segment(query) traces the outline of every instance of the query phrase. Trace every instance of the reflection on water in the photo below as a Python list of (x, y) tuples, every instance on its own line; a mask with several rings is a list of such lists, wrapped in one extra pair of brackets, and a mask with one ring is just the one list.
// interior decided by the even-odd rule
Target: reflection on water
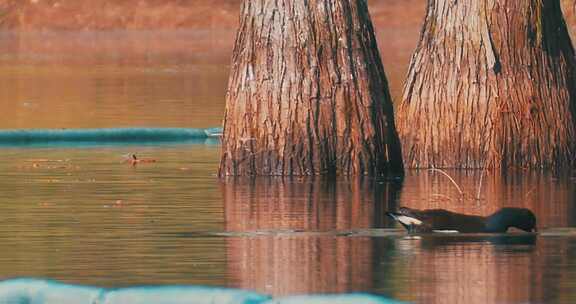
[[(547, 302), (570, 303), (576, 300), (575, 236), (573, 211), (574, 182), (568, 177), (520, 175), (506, 179), (493, 175), (484, 176), (483, 201), (439, 199), (435, 193), (454, 197), (454, 186), (444, 177), (428, 172), (410, 173), (401, 187), (398, 183), (365, 179), (227, 179), (219, 181), (215, 176), (219, 146), (180, 145), (176, 146), (108, 147), (77, 149), (0, 149), (0, 259), (1, 279), (22, 276), (51, 278), (70, 283), (112, 287), (146, 284), (194, 284), (245, 288), (276, 296), (311, 293), (367, 291), (402, 300), (424, 303), (439, 302), (457, 303), (465, 299), (474, 303), (509, 302)], [(405, 237), (405, 232), (383, 214), (400, 205), (422, 208), (441, 207), (482, 214), (500, 206), (520, 206), (533, 208), (545, 229), (535, 238), (519, 233), (511, 237), (478, 235)], [(477, 175), (451, 174), (465, 193), (476, 188)], [(122, 162), (129, 153), (155, 158), (158, 162), (134, 167)]]
[[(572, 261), (576, 242), (573, 238), (567, 239), (559, 239), (537, 238), (537, 240), (517, 236), (504, 239), (478, 240), (473, 237), (452, 240), (448, 237), (427, 237), (419, 239), (401, 239), (396, 241), (391, 259), (381, 264), (381, 268), (390, 267), (398, 275), (405, 278), (401, 291), (394, 289), (389, 291), (404, 299), (421, 303), (515, 303), (573, 303), (576, 298), (576, 293), (570, 289), (576, 278), (575, 265)], [(387, 244), (381, 244), (383, 251), (391, 251)], [(391, 270), (382, 269), (382, 278)]]
[[(303, 231), (341, 231), (372, 228), (382, 225), (383, 207), (391, 207), (397, 188), (387, 183), (375, 183), (370, 180), (348, 180), (330, 181), (315, 179), (267, 179), (245, 180), (232, 179), (223, 183), (226, 229), (232, 231), (292, 230)], [(288, 235), (271, 235), (256, 237), (230, 237), (226, 239), (230, 278), (234, 287), (249, 289), (277, 296), (316, 293), (339, 293), (357, 291), (372, 291), (372, 240), (367, 237), (350, 238), (333, 236), (303, 235)]]
[[(567, 286), (575, 286), (576, 266), (572, 261), (576, 242), (575, 238), (548, 238), (540, 236), (535, 239), (529, 236), (508, 238), (455, 237), (428, 237), (412, 240), (398, 239), (396, 257), (402, 261), (404, 271), (409, 274), (411, 283), (406, 285), (406, 299), (422, 303), (522, 303), (526, 302), (541, 303), (547, 302), (572, 303), (576, 298), (576, 294)], [(537, 214), (540, 229), (574, 226), (574, 206), (575, 190), (574, 183), (569, 175), (556, 176), (551, 174), (520, 172), (505, 175), (488, 175), (481, 178), (482, 172), (448, 172), (460, 186), (463, 196), (444, 175), (426, 172), (408, 175), (405, 190), (401, 196), (401, 204), (416, 208), (444, 208), (466, 213), (489, 214), (504, 206), (510, 206), (530, 208)], [(477, 200), (480, 186), (480, 200)]]
[[(112, 287), (146, 284), (194, 284), (245, 288), (277, 296), (298, 294), (367, 291), (402, 300), (424, 303), (456, 303), (465, 300), (475, 303), (546, 302), (571, 303), (576, 300), (576, 235), (573, 212), (574, 182), (567, 176), (520, 174), (509, 178), (485, 176), (481, 201), (440, 198), (436, 194), (453, 197), (459, 193), (446, 178), (429, 172), (409, 173), (404, 183), (365, 179), (227, 179), (219, 181), (215, 176), (219, 147), (207, 145), (139, 146), (73, 149), (0, 149), (0, 279), (22, 276), (51, 278), (70, 283)], [(535, 238), (516, 233), (511, 237), (479, 235), (406, 237), (405, 232), (384, 216), (384, 211), (400, 205), (422, 208), (444, 207), (483, 215), (500, 206), (521, 206), (533, 208), (545, 229)], [(476, 188), (478, 176), (450, 173), (466, 194)], [(122, 162), (131, 153), (154, 158), (159, 162), (134, 166)]]
[[(223, 185), (226, 225), (226, 230), (254, 232), (252, 236), (226, 238), (229, 278), (233, 287), (247, 288), (275, 295), (364, 291), (379, 292), (398, 299), (422, 303), (461, 303), (467, 301), (473, 303), (560, 302), (570, 303), (576, 296), (566, 285), (574, 285), (576, 265), (572, 262), (576, 241), (573, 237), (549, 238), (523, 234), (489, 236), (481, 235), (400, 237), (396, 234), (383, 233), (381, 237), (367, 237), (368, 233), (360, 233), (356, 237), (353, 231), (390, 226), (389, 221), (382, 219), (380, 210), (406, 204), (418, 207), (453, 207), (455, 203), (446, 200), (420, 201), (417, 197), (433, 197), (434, 191), (449, 191), (450, 183), (427, 173), (409, 176), (397, 201), (399, 189), (397, 185), (366, 180), (340, 180), (335, 183), (321, 181), (275, 179), (251, 180), (227, 180)], [(572, 208), (573, 185), (569, 180), (540, 176), (538, 184), (529, 176), (518, 175), (514, 179), (489, 177), (485, 182), (490, 185), (483, 194), (491, 196), (482, 201), (458, 201), (461, 210), (480, 213), (503, 206), (535, 207), (535, 200), (525, 199), (524, 187), (528, 182), (539, 194), (557, 198), (550, 201), (551, 207), (534, 208), (547, 227), (562, 227), (567, 225), (567, 220), (557, 221), (557, 208), (567, 210)], [(462, 175), (454, 177), (465, 192), (475, 177)], [(315, 234), (306, 231), (344, 231), (351, 233)], [(273, 233), (258, 234), (259, 230)]]
[(368, 229), (382, 226), (384, 218), (384, 210), (395, 209), (399, 185), (386, 182), (375, 182), (370, 179), (344, 179), (334, 180), (303, 178), (273, 178), (239, 179), (230, 178), (222, 182), (222, 191), (224, 200), (227, 231), (288, 230), (321, 231)]

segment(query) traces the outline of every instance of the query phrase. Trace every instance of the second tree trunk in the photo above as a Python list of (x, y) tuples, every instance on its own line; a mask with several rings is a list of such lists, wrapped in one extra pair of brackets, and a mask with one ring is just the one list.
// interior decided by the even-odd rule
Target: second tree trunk
[(398, 118), (398, 126), (403, 146), (405, 166), (418, 168), (439, 167), (462, 168), (507, 168), (511, 167), (540, 168), (571, 166), (573, 162), (575, 143), (574, 108), (575, 97), (574, 54), (558, 0), (429, 0), (427, 13), (419, 44), (412, 59)]

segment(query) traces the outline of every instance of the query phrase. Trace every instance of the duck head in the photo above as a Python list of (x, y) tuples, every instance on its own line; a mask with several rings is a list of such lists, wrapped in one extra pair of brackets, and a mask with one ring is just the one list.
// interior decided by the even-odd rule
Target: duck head
[(511, 226), (527, 232), (537, 232), (537, 221), (535, 215), (531, 210), (524, 208), (503, 208), (488, 217), (487, 216), (486, 227), (489, 232), (506, 232)]

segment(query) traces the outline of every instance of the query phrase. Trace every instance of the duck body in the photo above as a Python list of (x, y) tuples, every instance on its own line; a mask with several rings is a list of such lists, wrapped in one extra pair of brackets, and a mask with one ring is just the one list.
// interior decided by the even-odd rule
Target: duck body
[(511, 226), (528, 232), (537, 231), (536, 224), (536, 218), (531, 210), (524, 208), (503, 208), (491, 215), (486, 217), (474, 215), (461, 214), (442, 209), (435, 209), (419, 210), (402, 207), (396, 212), (387, 212), (387, 214), (401, 224), (411, 233), (451, 232), (468, 233), (505, 233)]

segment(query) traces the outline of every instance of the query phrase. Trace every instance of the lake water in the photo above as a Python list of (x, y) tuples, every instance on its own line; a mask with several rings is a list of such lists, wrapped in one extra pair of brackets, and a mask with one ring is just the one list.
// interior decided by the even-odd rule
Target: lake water
[[(239, 287), (279, 296), (309, 293), (344, 293), (362, 290), (416, 303), (574, 303), (576, 299), (576, 180), (570, 173), (548, 174), (522, 171), (503, 176), (472, 171), (448, 172), (458, 184), (460, 191), (442, 173), (410, 170), (404, 182), (368, 179), (326, 179), (297, 178), (217, 179), (219, 145), (205, 144), (69, 147), (5, 147), (0, 150), (0, 279), (19, 277), (51, 278), (68, 283), (110, 287), (180, 284)], [(0, 101), (2, 105), (0, 129), (16, 128), (211, 127), (221, 124), (228, 69), (229, 43), (234, 33), (173, 31), (167, 32), (122, 32), (0, 33)], [(531, 208), (537, 215), (541, 233), (537, 236), (525, 234), (409, 237), (383, 213), (402, 205), (418, 208), (441, 208), (486, 215), (505, 205)], [(417, 35), (417, 28), (404, 32), (383, 32), (391, 38), (381, 49), (394, 94), (398, 96), (406, 64)], [(123, 162), (132, 153), (158, 161), (134, 166)]]

